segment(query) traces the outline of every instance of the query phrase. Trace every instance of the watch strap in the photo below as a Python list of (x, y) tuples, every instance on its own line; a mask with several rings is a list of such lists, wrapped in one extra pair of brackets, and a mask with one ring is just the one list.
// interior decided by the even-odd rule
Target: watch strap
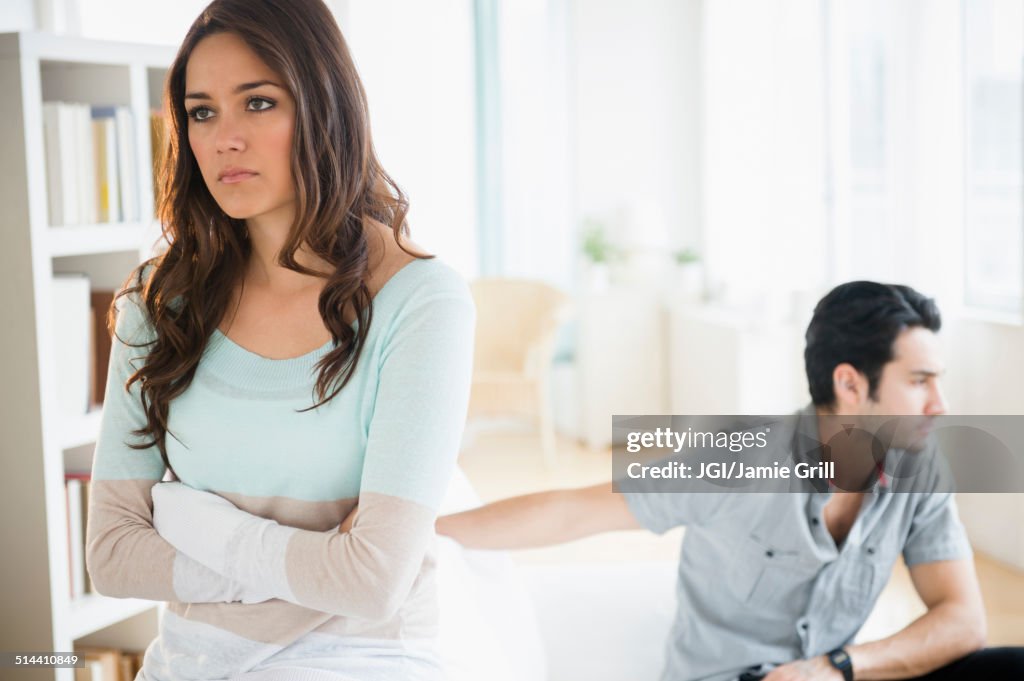
[(838, 648), (827, 653), (827, 657), (831, 665), (842, 673), (845, 681), (853, 681), (854, 677), (853, 670), (852, 661), (847, 651), (843, 648)]

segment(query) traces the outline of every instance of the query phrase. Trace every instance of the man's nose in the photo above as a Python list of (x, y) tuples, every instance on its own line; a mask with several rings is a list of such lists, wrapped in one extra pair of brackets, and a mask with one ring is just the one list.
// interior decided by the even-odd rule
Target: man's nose
[(941, 415), (947, 413), (947, 405), (943, 390), (937, 380), (936, 380), (930, 393), (928, 402), (926, 406), (926, 415)]

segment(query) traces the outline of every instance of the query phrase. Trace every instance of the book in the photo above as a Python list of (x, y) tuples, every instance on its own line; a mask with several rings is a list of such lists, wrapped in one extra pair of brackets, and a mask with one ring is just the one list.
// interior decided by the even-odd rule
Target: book
[(90, 106), (83, 104), (68, 104), (72, 109), (75, 122), (75, 137), (74, 158), (77, 171), (76, 184), (80, 211), (78, 224), (94, 224), (99, 222), (99, 214), (97, 196), (97, 181), (95, 167), (93, 160), (94, 150), (90, 110)]
[(51, 226), (64, 224), (66, 220), (66, 214), (64, 190), (65, 183), (61, 154), (62, 147), (61, 138), (60, 104), (55, 103), (43, 103), (43, 121), (45, 162), (47, 182), (48, 212), (48, 222)]
[(112, 345), (112, 337), (107, 326), (107, 314), (113, 302), (115, 292), (111, 290), (107, 291), (91, 291), (92, 331), (92, 357), (91, 364), (93, 378), (91, 404), (95, 406), (103, 404)]
[(91, 494), (91, 479), (86, 479), (81, 482), (81, 507), (83, 542), (83, 558), (82, 571), (84, 575), (84, 592), (88, 594), (91, 593), (96, 593), (91, 576), (84, 560), (84, 549), (88, 534), (87, 530), (88, 526), (89, 509)]
[(86, 659), (84, 667), (75, 668), (74, 677), (75, 681), (104, 681), (104, 673), (102, 661), (97, 660), (90, 660)]
[(90, 335), (91, 323), (89, 278), (83, 274), (54, 274), (52, 281), (52, 305), (54, 334), (53, 363), (56, 369), (56, 387), (59, 407), (63, 415), (70, 417), (80, 417), (88, 411), (92, 392), (90, 362)]
[(65, 484), (65, 517), (67, 530), (66, 535), (66, 544), (68, 559), (69, 597), (75, 599), (74, 578), (74, 562), (72, 558), (72, 534), (71, 530), (72, 524), (71, 514), (70, 510), (72, 505), (70, 490), (67, 484)]
[(95, 166), (98, 213), (98, 222), (118, 222), (122, 220), (120, 202), (116, 121), (116, 107), (91, 107), (93, 141), (93, 157)]
[(138, 651), (140, 652), (128, 653), (132, 656), (133, 662), (133, 666), (136, 674), (142, 670), (144, 661), (145, 651)]
[(134, 125), (131, 110), (126, 107), (117, 107), (115, 113), (119, 180), (120, 184), (121, 215), (123, 220), (134, 221), (140, 218), (138, 193), (139, 189), (136, 168), (136, 146), (134, 142)]
[[(125, 107), (103, 106), (92, 106), (91, 111), (93, 122), (102, 121), (102, 131), (97, 133), (103, 137), (103, 144), (96, 143), (97, 155), (103, 154), (103, 162), (96, 161), (98, 173), (102, 169), (101, 184), (106, 187), (107, 215), (103, 220), (107, 222), (117, 222), (130, 219), (125, 212), (124, 197), (126, 182), (130, 177), (121, 166), (128, 164), (131, 158), (133, 146), (130, 137), (130, 131), (123, 130), (125, 124), (125, 112), (130, 116), (130, 111)], [(99, 196), (103, 197), (105, 193), (101, 190)]]
[(77, 130), (74, 107), (65, 103), (55, 102), (48, 102), (43, 104), (44, 139), (47, 181), (49, 220), (49, 225), (56, 226), (78, 224), (81, 220), (78, 189), (78, 165), (76, 160)]
[(106, 130), (104, 123), (100, 120), (93, 119), (91, 123), (92, 131), (94, 171), (97, 179), (96, 185), (97, 217), (98, 221), (109, 222), (109, 186), (107, 180), (106, 167), (107, 163)]
[(101, 106), (64, 102), (43, 102), (44, 141), (49, 220), (50, 226), (58, 226), (138, 220), (139, 212), (133, 121), (130, 108), (122, 106)]
[(123, 681), (134, 681), (139, 669), (136, 667), (134, 654), (125, 652), (121, 654), (120, 663), (120, 679)]
[[(80, 506), (81, 530), (83, 540), (80, 546), (84, 547), (85, 540), (88, 536), (88, 528), (89, 508), (91, 493), (91, 471), (65, 471), (66, 497), (70, 497), (68, 490), (72, 481), (80, 487), (80, 494), (81, 502)], [(68, 536), (69, 558), (79, 549), (72, 550), (73, 523), (71, 509), (72, 501), (68, 498)], [(82, 569), (84, 573), (84, 593), (96, 593), (83, 558)], [(73, 561), (69, 559), (69, 563), (72, 579), (76, 568)], [(72, 597), (75, 597), (72, 589)]]
[[(84, 657), (86, 662), (86, 666), (91, 672), (91, 681), (121, 681), (123, 677), (121, 672), (123, 655), (120, 649), (88, 646), (75, 646), (75, 652)], [(96, 676), (96, 668), (98, 668), (100, 676)]]
[(78, 598), (85, 594), (84, 526), (84, 517), (82, 503), (82, 481), (77, 479), (67, 479), (65, 483), (66, 489), (69, 544), (70, 579), (70, 594), (72, 599)]

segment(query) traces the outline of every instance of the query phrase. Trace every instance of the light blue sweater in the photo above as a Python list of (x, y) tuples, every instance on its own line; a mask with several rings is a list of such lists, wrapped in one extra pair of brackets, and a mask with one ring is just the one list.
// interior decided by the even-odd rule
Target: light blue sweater
[[(397, 272), (374, 297), (373, 318), (359, 363), (347, 386), (327, 404), (313, 411), (297, 412), (313, 404), (317, 361), (330, 350), (330, 344), (294, 359), (270, 360), (243, 349), (218, 331), (211, 336), (190, 388), (170, 404), (167, 454), (181, 482), (160, 482), (166, 471), (155, 447), (139, 451), (127, 447), (131, 431), (145, 423), (137, 386), (124, 390), (132, 358), (143, 358), (147, 350), (115, 342), (94, 466), (86, 560), (95, 585), (102, 594), (169, 601), (157, 638), (147, 651), (141, 678), (151, 681), (228, 679), (259, 671), (258, 679), (432, 679), (441, 677), (433, 646), (437, 620), (432, 548), (434, 517), (454, 467), (467, 406), (475, 314), (465, 281), (438, 260), (416, 260)], [(153, 339), (153, 331), (137, 301), (125, 298), (117, 320), (117, 332), (124, 339)], [(358, 518), (348, 533), (337, 528), (358, 500)]]

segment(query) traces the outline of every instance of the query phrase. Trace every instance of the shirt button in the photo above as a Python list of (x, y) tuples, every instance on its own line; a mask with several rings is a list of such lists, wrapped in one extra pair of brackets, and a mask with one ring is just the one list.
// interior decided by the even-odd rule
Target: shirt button
[(816, 526), (819, 525), (819, 519), (815, 517), (811, 519), (811, 523)]
[(765, 554), (768, 558), (772, 558), (774, 556), (774, 552), (771, 550), (767, 550), (765, 553)]
[(875, 553), (875, 549), (872, 547), (868, 547), (867, 549), (867, 553), (870, 555), (872, 555)]
[(809, 626), (809, 624), (805, 622), (800, 625), (802, 630), (808, 630)]

